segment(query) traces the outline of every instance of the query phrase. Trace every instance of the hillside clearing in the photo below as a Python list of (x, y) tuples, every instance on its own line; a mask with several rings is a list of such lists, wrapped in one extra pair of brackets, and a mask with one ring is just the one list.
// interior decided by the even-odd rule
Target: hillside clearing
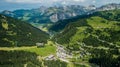
[(31, 52), (35, 53), (41, 56), (47, 56), (51, 54), (54, 54), (55, 56), (56, 51), (56, 47), (54, 46), (46, 45), (45, 47), (37, 48), (37, 46), (27, 47), (17, 47), (11, 48), (13, 47), (9, 48), (11, 47), (7, 48), (9, 47), (0, 47), (0, 50), (8, 51), (15, 50), (20, 50), (24, 51)]

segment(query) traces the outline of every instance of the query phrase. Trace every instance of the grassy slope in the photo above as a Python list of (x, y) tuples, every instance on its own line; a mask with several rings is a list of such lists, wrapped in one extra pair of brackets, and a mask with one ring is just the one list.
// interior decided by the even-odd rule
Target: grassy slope
[(56, 53), (56, 47), (54, 46), (50, 46), (48, 45), (42, 48), (37, 48), (35, 47), (30, 49), (26, 49), (23, 51), (34, 52), (39, 55), (42, 56), (47, 56), (52, 54), (55, 55)]
[[(119, 19), (120, 18), (116, 19), (114, 18), (116, 18), (116, 14), (120, 14), (119, 13), (120, 10), (114, 10), (112, 11), (100, 12), (96, 12), (95, 15), (92, 16), (84, 19), (82, 21), (81, 17), (79, 20), (72, 22), (67, 25), (66, 26), (62, 32), (56, 36), (56, 38), (59, 43), (64, 43), (62, 44), (69, 43), (71, 41), (73, 43), (75, 41), (86, 38), (87, 34), (89, 36), (88, 32), (89, 33), (92, 34), (97, 35), (96, 32), (97, 34), (99, 30), (100, 31), (102, 32), (98, 35), (100, 36), (100, 34), (106, 36), (112, 36), (112, 30), (115, 34), (115, 32), (119, 32), (120, 28), (119, 27), (120, 22), (118, 21), (114, 21)], [(113, 13), (114, 14), (107, 18), (103, 16), (105, 16), (109, 14), (109, 13)], [(112, 19), (115, 19), (113, 20), (109, 20), (112, 16)], [(64, 38), (63, 40), (61, 39)], [(107, 30), (108, 28), (108, 32)], [(111, 33), (110, 31), (111, 29)], [(97, 15), (99, 16), (96, 16)], [(70, 34), (72, 35), (69, 35)]]

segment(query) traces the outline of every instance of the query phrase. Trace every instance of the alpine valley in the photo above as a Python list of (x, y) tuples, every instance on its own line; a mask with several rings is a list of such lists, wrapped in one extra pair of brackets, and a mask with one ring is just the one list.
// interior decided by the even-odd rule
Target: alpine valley
[(120, 4), (112, 3), (111, 4), (107, 4), (100, 7), (97, 7), (93, 5), (87, 6), (74, 5), (62, 6), (55, 6), (49, 7), (41, 6), (40, 8), (28, 10), (23, 9), (12, 11), (5, 10), (0, 13), (0, 67), (120, 67)]

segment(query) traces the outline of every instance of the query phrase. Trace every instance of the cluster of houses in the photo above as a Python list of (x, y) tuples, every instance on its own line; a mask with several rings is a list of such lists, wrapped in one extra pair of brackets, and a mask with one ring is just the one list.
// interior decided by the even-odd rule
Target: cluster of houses
[(63, 46), (57, 46), (57, 57), (60, 58), (64, 59), (71, 58), (72, 58), (72, 55), (69, 55), (66, 50), (65, 50)]
[[(63, 46), (57, 45), (57, 51), (56, 49), (57, 54), (56, 52), (57, 58), (56, 57), (55, 55), (50, 55), (44, 58), (46, 60), (56, 60), (58, 58), (61, 59), (73, 58), (72, 57), (72, 55), (69, 55), (66, 50), (65, 50)], [(43, 43), (36, 43), (37, 48), (40, 48), (45, 46), (45, 44)]]

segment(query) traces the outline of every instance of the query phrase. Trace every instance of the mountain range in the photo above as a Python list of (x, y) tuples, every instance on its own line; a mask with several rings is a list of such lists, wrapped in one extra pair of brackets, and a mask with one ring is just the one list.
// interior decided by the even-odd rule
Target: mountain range
[[(49, 7), (41, 6), (40, 8), (28, 10), (23, 10), (23, 9), (12, 11), (4, 10), (6, 11), (1, 12), (1, 14), (9, 16), (17, 19), (22, 19), (20, 20), (26, 21), (30, 23), (34, 26), (39, 28), (42, 29), (45, 27), (47, 27), (47, 28), (62, 20), (67, 19), (81, 15), (88, 14), (90, 14), (94, 12), (100, 11), (111, 10), (116, 9), (120, 9), (120, 4), (119, 4), (111, 3), (113, 4), (109, 4), (99, 7), (95, 7), (94, 5), (86, 6), (75, 5), (63, 6), (57, 6)], [(39, 26), (35, 24), (36, 23), (40, 24)]]

